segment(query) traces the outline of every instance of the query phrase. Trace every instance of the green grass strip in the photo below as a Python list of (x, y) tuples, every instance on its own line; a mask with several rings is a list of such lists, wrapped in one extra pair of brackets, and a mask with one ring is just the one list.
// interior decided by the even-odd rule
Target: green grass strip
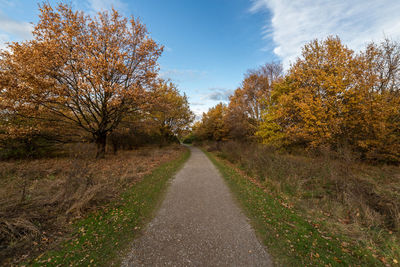
[(153, 215), (156, 208), (159, 204), (166, 189), (168, 180), (172, 177), (190, 156), (190, 151), (186, 150), (178, 159), (165, 163), (146, 176), (140, 181), (123, 193), (122, 198), (101, 211), (95, 213), (86, 218), (81, 220), (75, 224), (75, 230), (72, 239), (65, 243), (60, 250), (49, 251), (36, 259), (29, 265), (36, 266), (102, 266), (119, 265), (121, 258), (135, 237), (139, 234), (142, 227)]
[(319, 229), (317, 224), (307, 219), (298, 211), (286, 207), (277, 199), (264, 192), (264, 190), (240, 174), (233, 168), (229, 166), (219, 159), (213, 154), (205, 152), (210, 159), (217, 167), (251, 221), (259, 237), (267, 247), (276, 264), (280, 266), (384, 266), (379, 260), (373, 257), (371, 253), (367, 249), (358, 247), (346, 247), (343, 242), (346, 238), (323, 233)]

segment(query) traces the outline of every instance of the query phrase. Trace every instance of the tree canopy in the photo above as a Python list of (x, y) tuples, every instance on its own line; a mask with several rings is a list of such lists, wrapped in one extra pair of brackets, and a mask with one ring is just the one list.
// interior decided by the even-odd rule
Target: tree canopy
[(192, 117), (188, 105), (186, 96), (181, 96), (175, 86), (158, 79), (158, 66), (157, 61), (164, 49), (150, 37), (145, 25), (133, 17), (127, 18), (120, 15), (116, 10), (101, 12), (93, 16), (88, 15), (81, 11), (74, 11), (70, 5), (59, 4), (54, 8), (45, 1), (40, 7), (39, 22), (35, 25), (32, 40), (11, 43), (7, 49), (0, 52), (0, 102), (2, 110), (2, 121), (3, 133), (19, 136), (33, 135), (39, 132), (56, 132), (63, 136), (68, 132), (72, 135), (83, 136), (88, 135), (98, 146), (97, 153), (99, 158), (104, 156), (107, 138), (110, 133), (120, 126), (121, 122), (147, 114), (160, 124), (159, 129), (166, 128), (172, 134), (177, 134), (179, 130), (191, 121)]
[(362, 51), (357, 53), (345, 46), (338, 37), (331, 36), (323, 40), (314, 40), (304, 46), (300, 57), (294, 62), (285, 75), (282, 74), (282, 67), (278, 64), (268, 64), (246, 74), (241, 87), (236, 90), (224, 112), (217, 112), (218, 116), (211, 116), (222, 107), (222, 103), (204, 114), (201, 122), (196, 128), (200, 138), (212, 140), (223, 140), (214, 136), (210, 125), (221, 125), (214, 131), (219, 137), (223, 132), (226, 139), (237, 139), (243, 141), (261, 141), (262, 143), (286, 149), (296, 147), (308, 149), (317, 149), (324, 147), (334, 150), (346, 147), (360, 154), (362, 158), (375, 161), (400, 162), (400, 57), (400, 44), (387, 39), (380, 44), (371, 43)]

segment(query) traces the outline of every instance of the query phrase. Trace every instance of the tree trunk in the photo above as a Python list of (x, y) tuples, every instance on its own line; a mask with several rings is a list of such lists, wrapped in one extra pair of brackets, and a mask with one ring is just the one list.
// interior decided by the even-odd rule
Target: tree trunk
[(116, 155), (119, 147), (116, 141), (114, 141), (113, 143), (112, 141), (113, 153), (115, 155)]
[(165, 136), (166, 134), (164, 128), (162, 127), (160, 130), (160, 137), (159, 148), (165, 147), (164, 146), (166, 142), (166, 138)]
[(97, 148), (96, 158), (104, 158), (105, 156), (106, 148), (107, 134), (105, 133), (100, 134), (95, 136), (95, 141)]

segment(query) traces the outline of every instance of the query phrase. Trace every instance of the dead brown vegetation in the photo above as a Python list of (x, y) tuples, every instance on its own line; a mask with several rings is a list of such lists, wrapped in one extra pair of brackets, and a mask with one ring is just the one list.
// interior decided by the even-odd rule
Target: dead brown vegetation
[(368, 165), (359, 161), (356, 156), (348, 150), (344, 149), (335, 152), (324, 149), (301, 155), (284, 154), (266, 145), (231, 142), (217, 144), (209, 142), (206, 146), (207, 151), (215, 151), (221, 157), (240, 167), (248, 175), (257, 179), (257, 183), (274, 195), (287, 201), (290, 205), (295, 206), (306, 215), (325, 222), (328, 229), (351, 238), (356, 242), (360, 240), (374, 248), (389, 249), (393, 254), (400, 253), (400, 249), (392, 244), (398, 244), (400, 224), (400, 168), (396, 166), (380, 165)]
[(90, 212), (103, 207), (119, 196), (122, 191), (139, 180), (146, 174), (162, 163), (177, 157), (183, 149), (179, 146), (171, 146), (163, 148), (147, 147), (134, 151), (122, 151), (115, 155), (108, 155), (106, 159), (93, 160), (95, 151), (90, 145), (81, 144), (72, 146), (70, 150), (71, 157), (31, 160), (0, 162), (0, 264), (11, 264), (25, 259), (47, 248), (56, 246), (66, 235), (73, 221), (78, 218), (83, 217)]

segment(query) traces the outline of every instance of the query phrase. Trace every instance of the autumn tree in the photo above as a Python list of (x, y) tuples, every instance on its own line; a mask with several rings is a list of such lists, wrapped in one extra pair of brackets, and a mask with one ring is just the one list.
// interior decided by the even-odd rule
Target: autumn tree
[(327, 146), (333, 149), (345, 145), (361, 153), (365, 157), (375, 159), (382, 158), (399, 161), (399, 137), (397, 124), (399, 120), (398, 97), (398, 75), (399, 71), (398, 46), (390, 42), (386, 42), (379, 46), (373, 44), (369, 45), (365, 52), (357, 54), (343, 44), (338, 37), (329, 37), (323, 41), (314, 40), (303, 48), (302, 56), (293, 64), (284, 80), (274, 86), (269, 107), (264, 111), (263, 120), (259, 128), (258, 135), (262, 137), (264, 143), (279, 145), (299, 145), (311, 148)]
[(386, 38), (382, 43), (378, 44), (372, 43), (367, 46), (366, 51), (361, 54), (367, 66), (362, 77), (368, 77), (370, 85), (367, 91), (364, 99), (362, 112), (356, 114), (364, 114), (363, 121), (368, 122), (368, 126), (361, 129), (358, 133), (358, 146), (368, 159), (399, 162), (400, 160), (400, 63), (400, 44)]
[(70, 6), (61, 3), (55, 8), (44, 2), (40, 7), (39, 22), (35, 25), (32, 40), (21, 43), (11, 43), (7, 50), (1, 52), (0, 69), (0, 97), (3, 114), (16, 114), (22, 117), (30, 117), (39, 122), (43, 121), (68, 127), (76, 127), (91, 135), (98, 147), (97, 156), (104, 157), (107, 135), (116, 128), (124, 117), (138, 110), (145, 101), (144, 96), (148, 87), (157, 75), (157, 60), (163, 49), (149, 37), (145, 25), (133, 17), (129, 19), (123, 17), (115, 10), (100, 13), (92, 17), (80, 11), (73, 11)]
[(162, 143), (165, 143), (169, 137), (175, 136), (175, 138), (181, 135), (194, 119), (194, 114), (190, 109), (187, 97), (185, 94), (181, 95), (175, 84), (160, 79), (155, 85), (150, 94), (151, 103), (149, 106), (149, 110), (150, 116), (156, 125), (160, 134), (162, 139)]
[(228, 130), (227, 126), (225, 122), (225, 118), (227, 111), (227, 106), (222, 103), (218, 103), (215, 107), (210, 108), (207, 113), (203, 113), (202, 119), (200, 123), (196, 126), (195, 135), (199, 137), (201, 140), (224, 141), (228, 139)]
[(282, 68), (281, 64), (275, 62), (266, 64), (255, 70), (251, 70), (246, 74), (241, 86), (234, 93), (230, 98), (226, 120), (227, 120), (227, 124), (230, 129), (230, 135), (236, 139), (242, 139), (253, 136), (257, 129), (262, 119), (262, 112), (270, 98), (273, 85), (282, 77)]
[[(353, 51), (344, 46), (338, 38), (330, 37), (322, 42), (316, 40), (306, 45), (303, 49), (302, 56), (291, 68), (283, 83), (277, 87), (278, 92), (274, 92), (277, 98), (272, 123), (277, 123), (279, 127), (271, 126), (271, 114), (266, 114), (266, 124), (262, 125), (260, 133), (265, 140), (270, 140), (271, 135), (283, 133), (288, 142), (316, 146), (323, 144), (333, 144), (339, 142), (339, 139), (345, 139), (348, 131), (343, 128), (345, 118), (348, 114), (350, 106), (353, 102), (349, 102), (350, 98), (356, 94), (361, 89), (357, 76), (362, 62), (354, 55)], [(277, 133), (265, 131), (268, 129), (276, 129)]]

